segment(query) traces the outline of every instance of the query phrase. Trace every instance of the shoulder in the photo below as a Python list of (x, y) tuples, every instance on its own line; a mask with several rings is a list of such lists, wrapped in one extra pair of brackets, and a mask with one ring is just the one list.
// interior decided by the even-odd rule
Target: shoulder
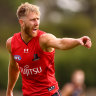
[(72, 95), (73, 91), (74, 91), (74, 87), (73, 84), (69, 83), (65, 84), (67, 85), (64, 85), (61, 91), (61, 93), (65, 96), (65, 95), (68, 96)]
[(71, 87), (69, 88), (74, 88), (74, 85), (72, 83), (68, 83), (64, 86), (68, 88)]
[(63, 90), (65, 90), (71, 93), (71, 91), (72, 93), (74, 89), (74, 85), (72, 83), (68, 83), (63, 86)]
[(52, 34), (50, 33), (47, 33), (43, 34), (40, 36), (41, 38), (44, 37), (56, 37)]
[(12, 37), (9, 37), (11, 38), (7, 39), (6, 43), (6, 47), (11, 54), (11, 45)]
[(53, 34), (47, 33), (43, 34), (40, 36), (40, 41), (42, 42), (46, 42), (52, 39), (56, 38)]
[(50, 43), (54, 41), (53, 38), (56, 38), (53, 34), (45, 33), (46, 34), (42, 34), (39, 39), (39, 43), (41, 47), (44, 51), (51, 52), (54, 50), (53, 47), (50, 46)]

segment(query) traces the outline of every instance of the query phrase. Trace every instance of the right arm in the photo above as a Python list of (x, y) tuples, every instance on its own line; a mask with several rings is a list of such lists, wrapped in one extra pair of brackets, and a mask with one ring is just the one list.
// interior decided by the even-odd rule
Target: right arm
[(6, 43), (6, 46), (10, 54), (10, 57), (8, 71), (8, 82), (7, 89), (6, 96), (14, 96), (12, 95), (13, 93), (13, 89), (17, 80), (19, 76), (19, 69), (18, 65), (15, 61), (13, 55), (12, 57), (11, 48), (11, 38), (9, 38)]
[(53, 50), (51, 49), (53, 48), (62, 50), (66, 50), (71, 49), (79, 45), (86, 46), (84, 47), (90, 48), (91, 46), (91, 40), (88, 36), (84, 36), (80, 38), (74, 39), (76, 38), (56, 38), (54, 35), (46, 33), (46, 34), (41, 35), (39, 40), (41, 48), (45, 51)]

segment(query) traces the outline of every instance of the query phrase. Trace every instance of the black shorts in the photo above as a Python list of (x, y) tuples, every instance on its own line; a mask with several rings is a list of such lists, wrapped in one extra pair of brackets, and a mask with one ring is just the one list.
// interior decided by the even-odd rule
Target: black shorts
[(59, 89), (57, 92), (52, 95), (53, 96), (61, 96), (60, 91)]

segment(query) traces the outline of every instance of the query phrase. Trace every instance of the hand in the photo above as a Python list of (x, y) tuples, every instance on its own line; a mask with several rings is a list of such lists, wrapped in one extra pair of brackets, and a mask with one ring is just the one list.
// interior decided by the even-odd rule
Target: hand
[(80, 44), (88, 48), (91, 48), (92, 42), (91, 44), (91, 40), (88, 36), (84, 36), (80, 38), (79, 39)]

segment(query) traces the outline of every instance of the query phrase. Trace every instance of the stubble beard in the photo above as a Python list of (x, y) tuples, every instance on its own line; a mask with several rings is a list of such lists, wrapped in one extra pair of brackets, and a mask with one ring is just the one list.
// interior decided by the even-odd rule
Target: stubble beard
[(28, 35), (30, 37), (32, 37), (32, 27), (29, 26), (25, 24), (25, 27), (24, 25), (23, 30), (27, 36)]

